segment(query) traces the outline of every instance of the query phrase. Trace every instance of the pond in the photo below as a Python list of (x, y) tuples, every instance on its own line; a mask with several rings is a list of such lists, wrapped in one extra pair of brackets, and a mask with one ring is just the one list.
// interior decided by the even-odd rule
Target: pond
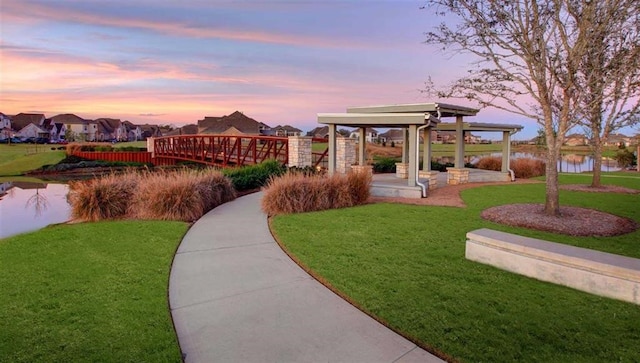
[(9, 181), (0, 183), (0, 238), (4, 238), (18, 234), (39, 229), (51, 224), (62, 223), (70, 220), (70, 206), (67, 201), (68, 185), (64, 184), (31, 181), (27, 182), (21, 181)]
[[(558, 172), (579, 173), (593, 171), (594, 159), (592, 155), (574, 154), (562, 154), (561, 158), (558, 162)], [(617, 171), (621, 170), (614, 159), (603, 158), (601, 170), (605, 172), (610, 171)], [(511, 159), (526, 158), (539, 159), (544, 160), (544, 155), (540, 154), (516, 152), (511, 154)], [(480, 158), (490, 156), (501, 157), (502, 153), (492, 153), (492, 154), (468, 156), (464, 158), (466, 162), (476, 163)]]

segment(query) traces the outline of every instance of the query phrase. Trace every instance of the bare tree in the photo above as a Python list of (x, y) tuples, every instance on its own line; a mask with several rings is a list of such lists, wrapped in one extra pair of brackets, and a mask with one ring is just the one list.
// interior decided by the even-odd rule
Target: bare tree
[(590, 52), (586, 54), (580, 64), (577, 81), (582, 92), (576, 93), (578, 107), (582, 115), (580, 123), (587, 129), (594, 155), (592, 187), (599, 187), (601, 183), (602, 151), (603, 144), (611, 134), (622, 128), (635, 125), (640, 121), (637, 115), (640, 110), (640, 2), (636, 0), (610, 0), (608, 1), (595, 1), (583, 14), (583, 21), (589, 24), (588, 30), (591, 35)]
[(474, 58), (475, 66), (465, 77), (459, 79), (444, 89), (437, 90), (437, 96), (450, 98), (461, 97), (477, 102), (480, 107), (493, 107), (534, 119), (542, 126), (546, 140), (546, 190), (545, 213), (552, 215), (560, 215), (557, 163), (566, 132), (574, 126), (579, 118), (575, 106), (578, 87), (576, 79), (581, 62), (590, 51), (591, 33), (581, 15), (596, 1), (582, 0), (516, 0), (512, 1), (490, 0), (428, 0), (427, 8), (446, 18), (448, 23), (441, 23), (434, 31), (426, 33), (426, 43), (443, 45), (443, 49), (470, 55)]

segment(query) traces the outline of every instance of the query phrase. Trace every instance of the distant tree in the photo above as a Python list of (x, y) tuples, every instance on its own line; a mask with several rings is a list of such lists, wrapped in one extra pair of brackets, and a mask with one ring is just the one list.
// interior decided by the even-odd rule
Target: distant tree
[(65, 140), (69, 142), (75, 141), (76, 136), (75, 132), (68, 128), (65, 132)]
[(640, 0), (613, 0), (611, 1), (593, 1), (582, 13), (582, 21), (588, 24), (588, 31), (592, 40), (589, 46), (590, 50), (580, 61), (576, 80), (581, 91), (575, 93), (577, 106), (581, 114), (580, 123), (589, 130), (590, 140), (594, 155), (594, 167), (591, 187), (601, 186), (602, 149), (604, 143), (611, 134), (625, 127), (634, 126), (640, 121), (637, 115), (640, 110)]
[(427, 8), (434, 10), (435, 14), (445, 17), (448, 23), (442, 23), (434, 31), (426, 33), (426, 43), (442, 45), (443, 49), (472, 55), (476, 64), (467, 75), (455, 81), (446, 88), (437, 90), (429, 80), (428, 91), (437, 93), (438, 97), (463, 98), (474, 101), (481, 107), (493, 107), (527, 117), (537, 121), (544, 131), (546, 146), (546, 177), (545, 214), (560, 216), (557, 161), (567, 131), (573, 127), (578, 119), (576, 107), (576, 92), (580, 91), (576, 77), (582, 61), (591, 51), (590, 46), (594, 39), (589, 30), (591, 23), (583, 18), (583, 14), (590, 11), (596, 1), (584, 0), (543, 0), (513, 1), (491, 0), (427, 0)]

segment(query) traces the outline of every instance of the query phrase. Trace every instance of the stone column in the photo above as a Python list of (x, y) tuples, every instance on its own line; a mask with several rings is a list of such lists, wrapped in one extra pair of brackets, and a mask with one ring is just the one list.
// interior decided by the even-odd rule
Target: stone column
[(447, 184), (452, 185), (465, 184), (469, 182), (469, 170), (462, 168), (447, 168), (448, 177)]
[(345, 174), (350, 171), (352, 165), (356, 164), (356, 148), (355, 139), (340, 137), (336, 139), (336, 143), (335, 172)]
[(438, 171), (426, 171), (423, 170), (419, 171), (419, 178), (428, 180), (428, 189), (431, 190), (437, 188), (438, 182), (437, 177), (439, 173)]
[(396, 166), (396, 177), (402, 179), (408, 179), (408, 173), (409, 163), (407, 163), (399, 162), (395, 164)]
[(155, 157), (154, 142), (154, 138), (152, 137), (150, 137), (146, 139), (146, 143), (147, 151), (151, 153), (151, 157), (153, 158)]
[(300, 136), (288, 136), (288, 153), (289, 157), (288, 164), (289, 167), (294, 167), (303, 168), (312, 166), (312, 137)]

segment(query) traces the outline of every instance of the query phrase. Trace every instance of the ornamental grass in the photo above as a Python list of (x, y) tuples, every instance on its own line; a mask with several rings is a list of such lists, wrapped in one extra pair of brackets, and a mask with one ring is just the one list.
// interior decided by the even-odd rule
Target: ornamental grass
[(367, 173), (351, 173), (346, 175), (336, 174), (331, 176), (319, 175), (306, 175), (298, 173), (288, 173), (283, 176), (271, 179), (264, 191), (262, 202), (262, 209), (269, 215), (298, 213), (349, 207), (366, 203), (370, 194), (371, 175)]
[[(543, 160), (528, 158), (518, 158), (510, 160), (510, 169), (513, 170), (516, 177), (526, 179), (545, 175), (545, 163)], [(499, 157), (483, 157), (476, 164), (476, 168), (486, 170), (501, 171), (502, 165), (502, 159)]]
[(113, 174), (106, 175), (100, 178), (83, 181), (73, 181), (69, 183), (69, 189), (68, 200), (71, 206), (71, 211), (73, 219), (79, 219), (89, 221), (95, 221), (107, 219), (118, 219), (126, 216), (129, 208), (130, 202), (135, 192), (140, 178), (139, 174), (130, 171), (129, 173), (117, 175)]
[(210, 210), (221, 204), (234, 199), (236, 195), (230, 180), (214, 169), (202, 170), (183, 170), (159, 172), (135, 171), (119, 174), (112, 174), (95, 180), (74, 182), (70, 184), (69, 201), (72, 207), (72, 218), (91, 221), (126, 218), (190, 221), (196, 220)]

